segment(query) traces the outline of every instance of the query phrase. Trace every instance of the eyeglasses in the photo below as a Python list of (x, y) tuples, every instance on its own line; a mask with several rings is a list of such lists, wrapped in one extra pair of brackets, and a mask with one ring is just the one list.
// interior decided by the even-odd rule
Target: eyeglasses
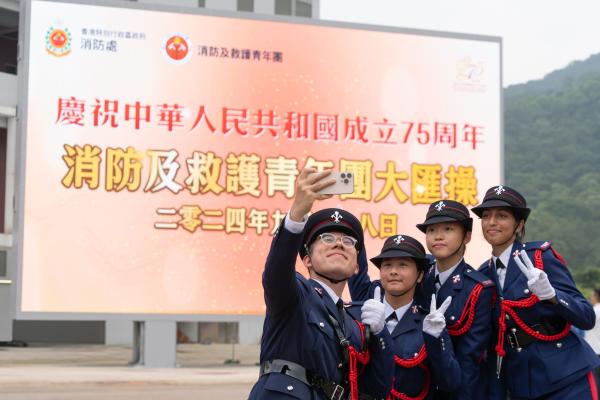
[(356, 244), (357, 244), (358, 240), (350, 236), (345, 235), (339, 236), (332, 233), (324, 233), (317, 235), (323, 243), (327, 245), (332, 245), (336, 243), (339, 237), (343, 246), (347, 248), (355, 248)]

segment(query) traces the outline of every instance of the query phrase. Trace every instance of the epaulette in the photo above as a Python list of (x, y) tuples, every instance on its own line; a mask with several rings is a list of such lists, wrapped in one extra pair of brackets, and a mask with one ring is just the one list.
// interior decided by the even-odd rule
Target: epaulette
[(435, 266), (435, 262), (434, 264), (430, 264), (429, 268), (427, 272), (428, 275), (432, 274), (434, 272)]
[[(533, 251), (540, 250), (540, 253), (550, 249), (553, 255), (563, 266), (567, 266), (565, 259), (552, 247), (551, 242), (545, 241), (537, 241), (535, 242), (528, 242), (523, 244), (523, 248), (528, 251), (533, 250)], [(540, 265), (542, 262), (540, 256), (539, 261)], [(548, 253), (544, 253), (547, 255)]]
[(492, 280), (487, 276), (481, 272), (472, 268), (473, 267), (467, 267), (465, 270), (464, 276), (466, 276), (476, 281), (476, 282), (480, 283), (485, 287), (494, 287), (495, 285), (494, 281)]
[(431, 254), (427, 253), (426, 256), (427, 261), (429, 266), (435, 265), (436, 261), (434, 256)]
[(349, 307), (353, 307), (355, 306), (362, 307), (362, 306), (364, 303), (364, 301), (353, 301), (349, 302), (346, 302), (344, 303), (344, 307), (348, 308)]
[(480, 265), (477, 269), (479, 271), (480, 271), (484, 268), (489, 268), (491, 265), (491, 258), (486, 260), (482, 263)]
[(361, 308), (364, 302), (362, 301), (352, 301), (350, 302), (344, 303), (344, 307), (347, 313), (354, 319), (358, 321), (360, 321), (361, 317)]
[(531, 242), (523, 243), (522, 245), (524, 250), (534, 250), (541, 249), (543, 252), (551, 247), (551, 243), (547, 241), (534, 241), (536, 242)]

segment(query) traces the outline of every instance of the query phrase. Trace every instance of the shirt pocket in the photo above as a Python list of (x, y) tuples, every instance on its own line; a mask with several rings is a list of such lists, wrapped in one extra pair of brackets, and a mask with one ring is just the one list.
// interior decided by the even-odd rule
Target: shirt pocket
[(583, 347), (579, 341), (574, 337), (572, 332), (566, 337), (558, 341), (544, 342), (538, 349), (543, 363), (543, 367), (549, 382), (556, 382), (580, 371), (588, 367), (586, 361), (586, 355)]
[(323, 315), (314, 311), (315, 310), (310, 310), (308, 314), (307, 321), (313, 332), (320, 332), (315, 336), (322, 336), (326, 340), (332, 340), (337, 342), (337, 337), (334, 331), (332, 324), (329, 319), (329, 316)]

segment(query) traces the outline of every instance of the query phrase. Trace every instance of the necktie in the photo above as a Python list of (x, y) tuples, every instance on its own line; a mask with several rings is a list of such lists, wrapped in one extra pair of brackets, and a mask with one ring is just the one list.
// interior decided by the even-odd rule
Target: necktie
[(441, 283), (439, 278), (439, 274), (438, 273), (435, 277), (435, 287), (436, 293), (438, 292), (441, 287)]
[(341, 298), (337, 300), (336, 306), (338, 313), (338, 319), (343, 333), (345, 334), (345, 316), (344, 303), (342, 299)]
[(498, 257), (495, 264), (496, 268), (496, 272), (500, 286), (497, 290), (502, 290), (504, 285), (505, 277), (506, 277), (507, 269), (506, 267)]
[(386, 326), (390, 334), (391, 333), (392, 333), (396, 326), (398, 322), (398, 320), (396, 312), (392, 312), (386, 319)]
[(498, 270), (506, 268), (506, 266), (501, 262), (500, 258), (497, 258), (496, 261), (496, 269)]

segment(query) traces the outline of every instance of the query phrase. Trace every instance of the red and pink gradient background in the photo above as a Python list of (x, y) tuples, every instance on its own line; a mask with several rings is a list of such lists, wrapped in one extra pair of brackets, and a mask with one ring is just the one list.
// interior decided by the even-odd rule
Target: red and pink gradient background
[[(105, 192), (103, 176), (98, 190), (66, 188), (60, 184), (68, 169), (62, 159), (65, 144), (123, 148), (177, 150), (180, 167), (176, 178), (181, 185), (187, 176), (185, 160), (194, 151), (213, 151), (223, 159), (230, 153), (258, 153), (261, 157), (261, 191), (265, 194), (264, 158), (281, 155), (298, 158), (300, 167), (308, 155), (320, 160), (373, 160), (373, 171), (385, 170), (386, 161), (395, 160), (397, 170), (410, 172), (410, 163), (441, 164), (445, 173), (449, 165), (476, 166), (479, 197), (500, 179), (500, 44), (493, 42), (305, 25), (32, 1), (27, 118), (26, 179), (20, 312), (203, 314), (260, 314), (265, 311), (260, 277), (271, 236), (250, 231), (245, 235), (213, 232), (155, 231), (153, 223), (167, 220), (154, 214), (157, 208), (196, 204), (206, 209), (240, 207), (288, 211), (292, 201), (278, 192), (274, 198), (209, 194), (192, 196), (188, 191), (144, 193), (149, 164), (145, 158), (141, 188), (135, 192)], [(347, 142), (335, 143), (274, 139), (267, 133), (259, 137), (213, 134), (204, 127), (189, 133), (199, 105), (205, 105), (212, 123), (219, 127), (222, 107), (274, 110), (279, 116), (288, 112), (338, 114), (340, 127), (346, 117), (366, 116), (370, 120), (474, 123), (486, 127), (476, 151), (463, 142), (454, 149), (442, 146), (364, 144)], [(424, 218), (427, 205), (399, 204), (392, 194), (379, 203), (334, 198), (316, 207), (341, 206), (355, 213), (398, 213), (399, 232), (425, 239), (414, 226)], [(153, 106), (152, 122), (136, 132), (121, 114), (118, 128), (91, 126), (91, 107), (96, 99), (119, 100), (120, 106), (137, 101)], [(198, 45), (282, 51), (283, 63), (273, 63), (202, 57), (197, 54)], [(81, 31), (85, 28), (146, 33), (146, 40), (118, 39), (118, 52), (82, 50)], [(73, 96), (87, 101), (85, 127), (56, 124), (58, 99)], [(194, 54), (186, 64), (169, 63), (161, 48), (164, 39), (177, 32), (192, 40)], [(72, 34), (72, 53), (59, 59), (46, 52), (44, 38), (50, 26), (67, 27)], [(189, 108), (184, 128), (170, 132), (156, 124), (157, 104), (180, 104)], [(489, 253), (476, 222), (475, 239), (469, 247), (467, 259), (476, 267)], [(463, 64), (476, 63), (482, 72), (471, 82), (460, 76)], [(368, 240), (368, 254), (376, 254), (384, 241), (378, 238)], [(373, 177), (373, 198), (384, 183)], [(401, 186), (410, 195), (409, 180)], [(219, 182), (224, 185), (224, 165)]]

